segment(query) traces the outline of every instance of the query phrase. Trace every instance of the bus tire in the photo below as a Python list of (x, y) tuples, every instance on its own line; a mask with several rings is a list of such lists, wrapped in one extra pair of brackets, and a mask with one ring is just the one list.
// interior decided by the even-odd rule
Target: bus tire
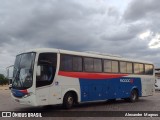
[(69, 109), (73, 107), (75, 100), (74, 95), (70, 92), (69, 92), (65, 94), (63, 101), (63, 105), (65, 109)]
[(129, 99), (130, 102), (134, 102), (138, 101), (138, 97), (139, 99), (138, 94), (138, 90), (134, 89), (131, 91), (131, 93)]

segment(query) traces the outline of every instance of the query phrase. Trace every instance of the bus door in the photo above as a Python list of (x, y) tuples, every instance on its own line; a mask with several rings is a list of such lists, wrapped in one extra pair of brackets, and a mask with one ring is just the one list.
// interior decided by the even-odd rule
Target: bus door
[(99, 84), (92, 84), (90, 88), (90, 97), (91, 101), (94, 100), (102, 100), (103, 98), (103, 90), (102, 92), (103, 88), (103, 85)]
[(56, 69), (57, 63), (57, 54), (55, 53), (43, 53), (39, 54), (39, 56), (37, 65), (37, 69), (36, 84), (36, 94), (37, 104), (40, 105), (45, 105), (49, 104), (50, 89), (53, 85), (52, 84), (54, 80), (55, 76)]

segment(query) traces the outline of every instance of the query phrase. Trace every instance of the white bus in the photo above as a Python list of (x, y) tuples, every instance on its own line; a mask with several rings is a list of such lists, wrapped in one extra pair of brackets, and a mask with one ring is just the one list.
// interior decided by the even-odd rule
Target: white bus
[(122, 57), (111, 55), (96, 53), (68, 51), (67, 50), (51, 49), (43, 48), (45, 49), (37, 49), (28, 51), (24, 53), (17, 55), (14, 66), (13, 79), (11, 93), (13, 99), (21, 104), (26, 104), (34, 106), (51, 105), (59, 104), (63, 104), (65, 108), (71, 108), (74, 104), (79, 103), (96, 101), (111, 100), (115, 100), (120, 98), (126, 100), (133, 102), (137, 101), (139, 97), (145, 96), (149, 96), (153, 95), (155, 90), (154, 86), (155, 80), (154, 69), (154, 65), (149, 62), (135, 60), (131, 59), (127, 59)]

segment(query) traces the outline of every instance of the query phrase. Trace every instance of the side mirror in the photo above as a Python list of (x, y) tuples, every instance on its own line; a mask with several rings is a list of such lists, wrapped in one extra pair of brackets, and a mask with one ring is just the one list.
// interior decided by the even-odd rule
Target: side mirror
[[(13, 88), (12, 87), (12, 83), (9, 82), (9, 89)], [(9, 79), (9, 81), (10, 81), (10, 80)]]
[(41, 76), (41, 66), (37, 66), (36, 74), (37, 76)]

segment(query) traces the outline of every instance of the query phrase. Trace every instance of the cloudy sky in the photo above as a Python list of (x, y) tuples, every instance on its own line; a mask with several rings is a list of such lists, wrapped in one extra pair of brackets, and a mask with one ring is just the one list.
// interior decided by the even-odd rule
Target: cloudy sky
[(144, 60), (151, 61), (158, 67), (160, 67), (160, 6), (160, 0), (0, 0), (0, 69), (0, 73), (4, 73), (6, 67), (13, 64), (16, 54), (29, 49), (34, 48), (42, 48), (46, 47), (80, 51), (92, 51), (108, 53), (113, 54), (117, 54), (126, 57), (136, 58)]

